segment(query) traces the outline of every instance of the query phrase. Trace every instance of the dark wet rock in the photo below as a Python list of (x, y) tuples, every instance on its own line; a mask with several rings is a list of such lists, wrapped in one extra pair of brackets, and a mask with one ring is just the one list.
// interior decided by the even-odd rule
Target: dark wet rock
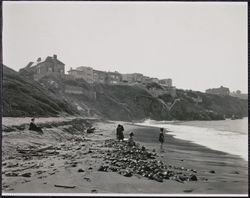
[(93, 153), (93, 151), (89, 149), (88, 153)]
[(103, 166), (103, 165), (99, 167), (98, 171), (100, 171), (107, 172), (107, 171), (109, 167), (107, 166)]
[(27, 177), (31, 177), (31, 173), (29, 172), (23, 174), (20, 176)]
[(89, 128), (88, 130), (87, 128), (87, 133), (94, 133), (95, 129), (96, 128)]
[(92, 193), (96, 193), (99, 192), (95, 189), (91, 190)]
[(191, 180), (189, 181), (197, 181), (198, 180), (196, 175), (191, 175), (189, 179)]
[(237, 171), (234, 171), (233, 174), (241, 174)]
[(90, 167), (87, 169), (91, 170), (94, 168)]
[[(156, 153), (153, 153), (146, 150), (146, 148), (137, 144), (133, 147), (128, 147), (125, 142), (120, 142), (113, 140), (106, 140), (103, 146), (112, 148), (112, 153), (108, 150), (105, 155), (104, 159), (106, 163), (110, 164), (110, 167), (106, 168), (102, 166), (99, 169), (99, 171), (108, 171), (117, 172), (122, 175), (127, 176), (131, 176), (135, 174), (135, 176), (142, 176), (154, 180), (158, 182), (163, 182), (164, 179), (168, 179), (175, 180), (181, 182), (190, 181), (189, 176), (186, 176), (185, 173), (188, 169), (181, 167), (174, 166), (169, 163), (169, 166), (165, 165), (162, 161), (155, 159)], [(191, 171), (196, 172), (196, 169)], [(194, 180), (196, 178), (191, 178)]]
[(125, 172), (124, 170), (123, 176), (127, 177), (131, 177), (133, 175), (131, 171), (127, 170)]
[(80, 168), (79, 170), (78, 168), (78, 172), (84, 172), (84, 170)]
[(213, 170), (211, 170), (208, 172), (214, 174), (216, 172)]
[(158, 175), (153, 175), (153, 179), (159, 182), (163, 182), (163, 178)]

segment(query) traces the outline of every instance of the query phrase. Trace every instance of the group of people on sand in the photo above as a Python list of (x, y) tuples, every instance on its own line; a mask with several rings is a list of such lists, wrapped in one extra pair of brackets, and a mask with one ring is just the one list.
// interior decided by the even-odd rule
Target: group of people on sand
[[(124, 133), (123, 135), (124, 127), (121, 125), (119, 123), (116, 129), (116, 136), (118, 141), (124, 141)], [(128, 141), (127, 141), (129, 146), (135, 146), (135, 141), (133, 139), (134, 134), (132, 131), (129, 135)]]
[[(118, 141), (124, 141), (124, 133), (123, 135), (124, 127), (121, 125), (119, 123), (116, 129), (116, 136)], [(160, 151), (163, 152), (164, 152), (163, 147), (164, 141), (165, 143), (164, 128), (160, 128), (159, 140), (160, 144)], [(129, 135), (129, 137), (127, 141), (128, 145), (131, 146), (135, 146), (135, 142), (133, 138), (134, 134), (132, 131)]]
[[(116, 129), (116, 137), (118, 141), (124, 141), (124, 133), (123, 135), (124, 127), (121, 125), (119, 123)], [(29, 126), (29, 130), (35, 131), (41, 133), (39, 134), (43, 134), (43, 132), (42, 128), (37, 126), (35, 123), (35, 118), (32, 118)], [(163, 152), (163, 145), (165, 140), (164, 133), (163, 134), (164, 129), (162, 128), (160, 128), (159, 140), (160, 144), (160, 151)], [(134, 134), (135, 133), (131, 132), (127, 141), (128, 145), (131, 146), (135, 146), (136, 144), (133, 138)]]

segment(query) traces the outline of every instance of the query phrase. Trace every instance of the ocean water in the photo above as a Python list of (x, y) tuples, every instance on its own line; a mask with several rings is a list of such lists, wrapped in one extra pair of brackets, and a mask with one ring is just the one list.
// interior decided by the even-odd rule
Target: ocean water
[(220, 121), (163, 121), (147, 120), (142, 123), (135, 123), (143, 126), (149, 126), (162, 127), (166, 129), (171, 132), (166, 132), (172, 135), (176, 138), (190, 141), (207, 147), (216, 150), (239, 156), (248, 162), (248, 119), (246, 116), (245, 118), (236, 120), (229, 119)]

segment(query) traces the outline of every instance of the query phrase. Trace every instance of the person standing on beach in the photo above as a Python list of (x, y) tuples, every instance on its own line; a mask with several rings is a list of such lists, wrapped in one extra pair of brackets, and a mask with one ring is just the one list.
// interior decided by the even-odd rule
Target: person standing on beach
[(164, 133), (163, 132), (163, 128), (160, 128), (159, 140), (160, 144), (160, 151), (163, 152), (164, 152), (163, 148), (163, 144), (165, 140)]
[(116, 130), (116, 134), (118, 141), (122, 140), (123, 142), (124, 137), (123, 133), (124, 129), (125, 128), (121, 125), (119, 123)]

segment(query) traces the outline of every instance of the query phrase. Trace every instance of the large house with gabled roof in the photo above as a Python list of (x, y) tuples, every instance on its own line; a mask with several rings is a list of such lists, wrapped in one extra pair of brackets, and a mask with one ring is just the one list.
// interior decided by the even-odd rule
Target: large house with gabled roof
[(28, 72), (32, 75), (34, 80), (38, 80), (45, 76), (50, 75), (60, 76), (64, 76), (65, 72), (65, 64), (59, 60), (57, 59), (57, 55), (52, 55), (54, 56), (49, 56), (44, 59), (38, 58), (37, 61), (33, 62), (31, 62), (24, 68), (19, 71), (21, 72), (22, 70)]

